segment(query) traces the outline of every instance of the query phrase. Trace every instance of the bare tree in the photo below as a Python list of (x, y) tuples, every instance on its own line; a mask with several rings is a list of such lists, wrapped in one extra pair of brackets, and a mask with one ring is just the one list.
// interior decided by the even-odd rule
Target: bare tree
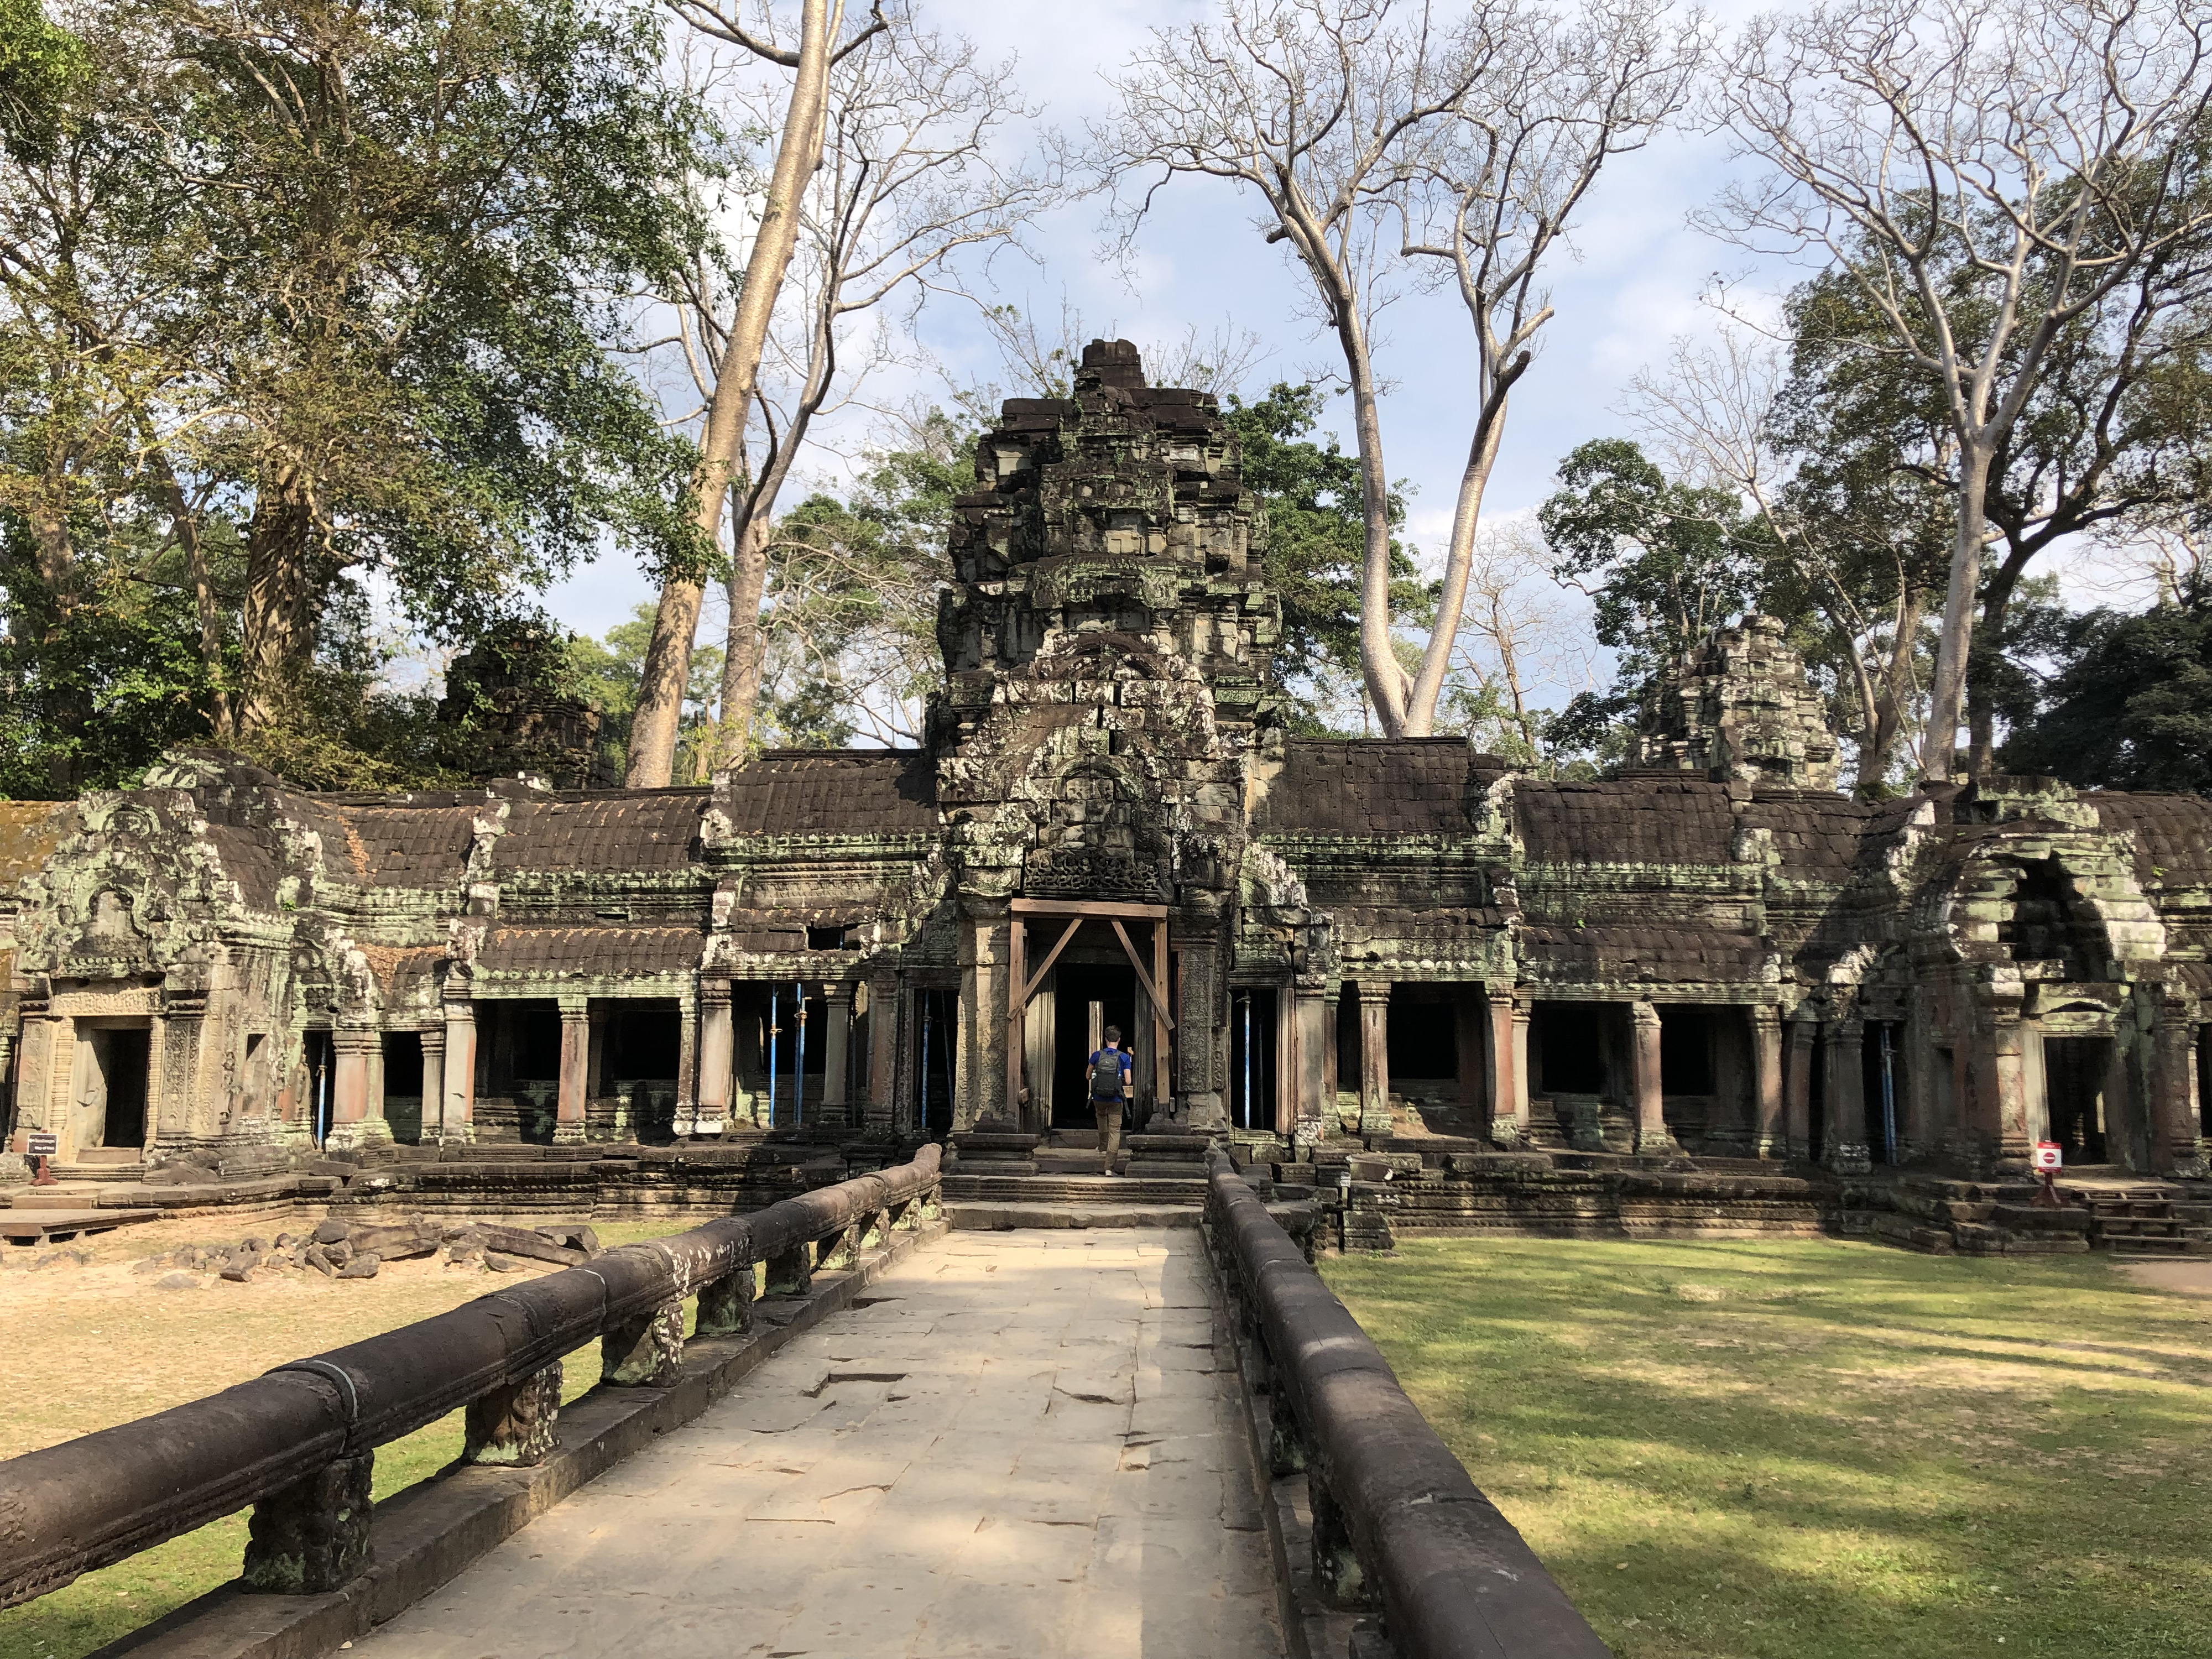
[[(1006, 123), (1027, 114), (1015, 97), (1009, 64), (981, 62), (972, 41), (904, 28), (866, 40), (841, 57), (830, 78), (819, 166), (801, 202), (797, 278), (754, 391), (751, 448), (740, 450), (735, 473), (727, 635), (713, 764), (736, 764), (747, 745), (760, 693), (765, 641), (760, 613), (775, 543), (775, 505), (817, 422), (856, 397), (870, 368), (892, 351), (888, 313), (905, 305), (907, 322), (932, 294), (965, 295), (972, 272), (963, 256), (1013, 246), (1030, 221), (1060, 198), (1054, 171), (1001, 158), (997, 141)], [(688, 373), (703, 398), (718, 392), (730, 334), (720, 320), (726, 301), (712, 263), (702, 260), (686, 273), (678, 307)], [(867, 339), (854, 341), (864, 319), (876, 322)]]
[[(1654, 443), (1674, 471), (1696, 484), (1718, 484), (1738, 494), (1767, 534), (1771, 563), (1786, 567), (1816, 607), (1830, 636), (1827, 660), (1847, 689), (1840, 723), (1857, 750), (1856, 776), (1861, 790), (1872, 790), (1887, 781), (1899, 740), (1910, 726), (1921, 694), (1921, 649), (1926, 611), (1934, 594), (1914, 548), (1917, 514), (1889, 497), (1875, 526), (1855, 515), (1830, 517), (1827, 500), (1799, 489), (1798, 460), (1778, 438), (1778, 398), (1788, 367), (1779, 344), (1739, 325), (1724, 328), (1716, 346), (1676, 339), (1663, 372), (1644, 370), (1632, 378), (1622, 410)], [(1948, 471), (1947, 434), (1936, 434), (1937, 453), (1929, 471)], [(1881, 482), (1910, 491), (1921, 482), (1917, 469)]]
[(796, 49), (777, 46), (769, 28), (750, 33), (738, 15), (706, 0), (671, 0), (677, 12), (702, 32), (795, 70), (771, 176), (729, 324), (713, 365), (714, 380), (700, 441), (700, 462), (690, 484), (697, 545), (665, 579), (645, 662), (629, 747), (625, 781), (631, 787), (665, 787), (671, 781), (685, 688), (704, 590), (704, 557), (719, 544), (726, 499), (741, 467), (744, 437), (773, 310), (798, 239), (801, 195), (820, 162), (831, 63), (888, 28), (879, 9), (857, 39), (838, 46), (845, 20), (845, 0), (803, 0)]
[(1574, 605), (1550, 573), (1551, 552), (1533, 525), (1523, 518), (1484, 523), (1472, 544), (1451, 672), (1444, 685), (1443, 703), (1475, 743), (1484, 744), (1515, 764), (1540, 770), (1547, 767), (1542, 738), (1551, 712), (1536, 702), (1545, 690), (1588, 690), (1592, 676), (1591, 636), (1586, 611)]
[(1473, 390), (1477, 415), (1458, 489), (1432, 633), (1406, 696), (1397, 729), (1408, 736), (1430, 732), (1469, 592), (1480, 507), (1504, 431), (1509, 393), (1531, 366), (1536, 337), (1554, 313), (1540, 278), (1546, 260), (1567, 235), (1573, 216), (1610, 157), (1639, 149), (1683, 106), (1705, 47), (1699, 22), (1669, 30), (1667, 0), (1597, 0), (1573, 20), (1498, 8), (1478, 10), (1473, 25), (1484, 39), (1489, 70), (1444, 120), (1404, 194), (1409, 214), (1407, 255), (1441, 262), (1468, 313), (1477, 347)]
[[(1115, 82), (1122, 101), (1118, 118), (1092, 133), (1097, 163), (1110, 174), (1188, 174), (1226, 179), (1256, 194), (1264, 210), (1254, 222), (1269, 243), (1286, 243), (1307, 275), (1322, 324), (1334, 337), (1345, 365), (1360, 463), (1364, 532), (1360, 632), (1362, 668), (1369, 695), (1389, 732), (1403, 729), (1408, 684), (1392, 636), (1390, 493), (1383, 453), (1372, 332), (1376, 313), (1391, 300), (1401, 192), (1445, 139), (1443, 126), (1490, 67), (1496, 45), (1472, 24), (1446, 22), (1427, 0), (1224, 0), (1219, 23), (1159, 30)], [(1158, 179), (1121, 209), (1124, 242), (1137, 232)]]
[(1988, 500), (1992, 463), (2022, 418), (2059, 341), (2087, 315), (2122, 295), (2159, 310), (2173, 302), (2169, 283), (2144, 278), (2212, 226), (2212, 193), (2203, 176), (2212, 79), (2212, 19), (2196, 1), (1881, 0), (1755, 21), (1741, 34), (1717, 83), (1717, 111), (1742, 152), (1766, 166), (1762, 180), (1727, 192), (1711, 223), (1749, 244), (1825, 256), (1847, 276), (1881, 326), (1868, 349), (1897, 355), (1938, 390), (1956, 440), (1956, 520), (1921, 769), (1931, 780), (1952, 777), (1984, 551), (1990, 533)]

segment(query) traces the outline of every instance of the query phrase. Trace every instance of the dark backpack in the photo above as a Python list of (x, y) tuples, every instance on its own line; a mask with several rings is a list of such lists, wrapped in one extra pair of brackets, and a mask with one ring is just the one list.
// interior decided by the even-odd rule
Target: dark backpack
[(1091, 1061), (1089, 1093), (1091, 1098), (1097, 1101), (1117, 1101), (1122, 1093), (1123, 1066), (1122, 1050), (1102, 1048), (1094, 1054)]

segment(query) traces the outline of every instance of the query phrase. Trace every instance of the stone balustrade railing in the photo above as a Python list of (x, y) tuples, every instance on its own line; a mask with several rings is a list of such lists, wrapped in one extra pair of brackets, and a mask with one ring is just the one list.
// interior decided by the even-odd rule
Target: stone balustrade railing
[(696, 1335), (731, 1335), (750, 1328), (757, 1263), (764, 1263), (766, 1294), (802, 1294), (817, 1268), (842, 1264), (927, 1209), (939, 1188), (939, 1148), (928, 1144), (911, 1161), (664, 1239), (604, 1251), (591, 1260), (368, 1340), (288, 1364), (210, 1397), (0, 1463), (0, 1607), (21, 1603), (249, 1504), (254, 1505), (240, 1585), (273, 1593), (329, 1593), (354, 1580), (367, 1568), (374, 1449), (465, 1407), (465, 1462), (533, 1466), (556, 1449), (564, 1355), (599, 1340), (602, 1384), (626, 1388), (667, 1386), (680, 1374), (685, 1300), (696, 1297)]
[(1405, 1393), (1375, 1345), (1221, 1152), (1210, 1154), (1206, 1224), (1209, 1244), (1228, 1290), (1248, 1384), (1264, 1401), (1261, 1429), (1273, 1478), (1304, 1473), (1310, 1508), (1313, 1584), (1334, 1607), (1379, 1613), (1381, 1638), (1396, 1659), (1607, 1659), (1609, 1652), (1516, 1530), (1487, 1499)]

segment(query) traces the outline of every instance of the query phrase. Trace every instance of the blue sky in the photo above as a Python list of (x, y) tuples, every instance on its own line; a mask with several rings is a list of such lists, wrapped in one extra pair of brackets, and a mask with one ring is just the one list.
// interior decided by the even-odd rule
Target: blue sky
[[(1518, 388), (1484, 514), (1490, 521), (1528, 513), (1550, 493), (1556, 463), (1579, 442), (1630, 430), (1616, 408), (1631, 376), (1662, 361), (1674, 337), (1710, 332), (1717, 318), (1701, 299), (1718, 277), (1736, 284), (1739, 300), (1755, 306), (1804, 274), (1775, 260), (1764, 264), (1692, 227), (1688, 216), (1709, 202), (1731, 170), (1726, 138), (1682, 130), (1612, 163), (1581, 211), (1571, 257), (1555, 260), (1551, 288), (1558, 313), (1543, 335), (1535, 367)], [(1228, 185), (1185, 177), (1164, 189), (1126, 268), (1104, 257), (1100, 204), (1079, 201), (1044, 222), (1031, 240), (1037, 263), (1001, 256), (981, 297), (1056, 317), (1063, 297), (1094, 329), (1148, 343), (1230, 326), (1264, 337), (1271, 352), (1250, 376), (1255, 386), (1330, 370), (1334, 343), (1316, 335), (1291, 261), (1250, 226), (1254, 206)], [(1091, 0), (1080, 6), (995, 0), (915, 0), (925, 24), (973, 36), (991, 52), (1017, 56), (1020, 90), (1062, 129), (1075, 130), (1112, 108), (1103, 72), (1122, 64), (1149, 28), (1194, 21), (1212, 9), (1200, 0)], [(1469, 331), (1455, 297), (1413, 295), (1391, 308), (1379, 332), (1378, 368), (1390, 385), (1382, 411), (1390, 475), (1412, 485), (1411, 532), (1430, 550), (1443, 543), (1471, 428)], [(635, 566), (615, 555), (580, 570), (548, 596), (550, 610), (566, 626), (597, 635), (653, 595)], [(921, 319), (921, 340), (955, 379), (1000, 379), (997, 355), (981, 329), (957, 303), (938, 303)], [(910, 374), (905, 385), (879, 381), (876, 395), (941, 395), (942, 382)], [(1348, 417), (1340, 402), (1328, 419), (1351, 447)], [(1540, 700), (1558, 707), (1578, 685), (1554, 684)], [(823, 453), (814, 476), (834, 479), (837, 459)], [(718, 639), (720, 623), (710, 606), (701, 639)], [(1750, 7), (1720, 8), (1722, 21), (1741, 21)], [(864, 435), (848, 428), (831, 439), (848, 448)]]

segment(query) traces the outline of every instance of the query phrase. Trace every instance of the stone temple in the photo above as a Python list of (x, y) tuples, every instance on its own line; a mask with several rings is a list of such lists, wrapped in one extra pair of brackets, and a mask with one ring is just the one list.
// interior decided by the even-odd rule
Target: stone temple
[(1453, 1170), (1765, 1170), (1828, 1183), (1896, 1164), (1960, 1182), (2020, 1176), (2036, 1141), (2138, 1178), (2202, 1178), (2212, 1024), (2212, 800), (2077, 791), (2047, 779), (1993, 775), (1879, 803), (1838, 793), (1837, 744), (1778, 623), (1753, 616), (1716, 632), (1650, 702), (1633, 764), (1603, 782), (1541, 781), (1455, 739), (1319, 741), (1290, 735), (1273, 669), (1280, 609), (1261, 571), (1263, 523), (1211, 396), (1148, 386), (1133, 347), (1089, 347), (1073, 399), (1008, 401), (957, 505), (939, 631), (946, 673), (918, 750), (775, 751), (699, 788), (562, 790), (518, 777), (457, 793), (302, 793), (222, 752), (176, 752), (131, 791), (0, 808), (0, 943), (9, 953), (0, 1027), (10, 1134), (53, 1133), (59, 1171), (271, 1170), (406, 1146), (882, 1145), (974, 1129), (1087, 1136), (1082, 1060), (1109, 1023), (1134, 1037), (1139, 1115), (1151, 1129), (1231, 1137), (1294, 1164), (1328, 1147), (1464, 1153)]

